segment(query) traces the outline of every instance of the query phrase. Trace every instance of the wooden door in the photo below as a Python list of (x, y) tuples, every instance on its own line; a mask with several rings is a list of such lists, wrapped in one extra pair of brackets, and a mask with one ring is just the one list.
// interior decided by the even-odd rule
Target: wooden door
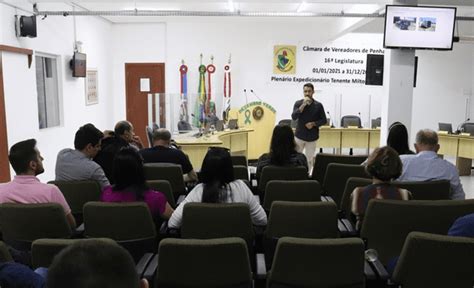
[(10, 174), (8, 153), (7, 129), (6, 124), (6, 115), (4, 95), (3, 77), (2, 58), (2, 54), (0, 51), (0, 183), (10, 181)]
[[(159, 119), (155, 119), (155, 99), (153, 96), (153, 122), (160, 123), (160, 127), (166, 127), (165, 94), (165, 63), (125, 63), (126, 87), (126, 117), (133, 125), (135, 129), (135, 133), (141, 138), (144, 145), (148, 146), (147, 136), (145, 130), (148, 123), (148, 95), (150, 94), (161, 93), (159, 100)], [(150, 87), (149, 91), (141, 91), (141, 87), (140, 83), (142, 79), (149, 79)]]

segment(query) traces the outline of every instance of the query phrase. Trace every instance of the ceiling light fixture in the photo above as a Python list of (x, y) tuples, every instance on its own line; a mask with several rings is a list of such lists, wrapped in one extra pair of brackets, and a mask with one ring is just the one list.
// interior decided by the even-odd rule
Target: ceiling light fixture
[(229, 11), (233, 13), (234, 11), (235, 13), (235, 9), (234, 5), (233, 0), (228, 0), (228, 7)]
[(307, 7), (307, 3), (304, 1), (302, 1), (298, 7), (296, 12), (299, 13), (303, 12)]

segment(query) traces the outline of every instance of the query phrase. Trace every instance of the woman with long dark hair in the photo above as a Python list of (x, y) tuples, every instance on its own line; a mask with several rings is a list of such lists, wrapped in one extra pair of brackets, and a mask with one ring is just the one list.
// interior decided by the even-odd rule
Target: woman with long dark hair
[(308, 163), (305, 155), (296, 151), (295, 137), (292, 128), (287, 125), (276, 125), (273, 131), (270, 149), (270, 153), (263, 154), (258, 160), (256, 175), (258, 180), (264, 167), (269, 165), (280, 166), (304, 166), (308, 170)]
[(102, 201), (107, 202), (125, 202), (144, 201), (148, 206), (153, 217), (159, 216), (167, 220), (171, 215), (173, 211), (166, 198), (162, 193), (151, 189), (147, 186), (144, 174), (143, 161), (141, 157), (135, 149), (131, 148), (122, 148), (116, 155), (114, 158), (113, 167), (113, 175), (115, 180), (116, 180), (114, 185), (104, 187), (101, 198)]
[(407, 129), (405, 125), (400, 122), (394, 122), (389, 128), (387, 140), (387, 145), (395, 150), (399, 155), (410, 154), (414, 154), (414, 152), (409, 149), (409, 138)]
[(261, 226), (267, 224), (267, 217), (263, 209), (257, 201), (247, 185), (241, 180), (235, 180), (233, 170), (231, 156), (228, 149), (219, 147), (210, 147), (203, 161), (200, 174), (201, 183), (196, 186), (187, 196), (183, 202), (179, 205), (172, 215), (168, 223), (169, 227), (176, 228), (181, 228), (183, 208), (186, 203), (196, 202), (209, 203), (248, 203), (253, 224)]

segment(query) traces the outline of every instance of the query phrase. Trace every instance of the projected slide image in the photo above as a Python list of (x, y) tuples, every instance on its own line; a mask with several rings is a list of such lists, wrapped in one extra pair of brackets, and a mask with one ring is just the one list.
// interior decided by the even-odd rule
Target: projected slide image
[(436, 31), (436, 25), (437, 19), (432, 17), (420, 17), (418, 27), (420, 31), (432, 31), (432, 32)]
[(393, 18), (393, 22), (394, 28), (401, 30), (408, 31), (414, 31), (416, 28), (416, 17), (406, 17), (394, 16)]

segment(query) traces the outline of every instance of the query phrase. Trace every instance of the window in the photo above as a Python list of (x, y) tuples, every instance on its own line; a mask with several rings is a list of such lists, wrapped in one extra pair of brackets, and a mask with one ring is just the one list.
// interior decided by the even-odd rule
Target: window
[(60, 116), (58, 78), (58, 74), (57, 59), (54, 57), (40, 55), (42, 56), (35, 56), (36, 68), (36, 75), (38, 106), (39, 127), (40, 129), (58, 126), (60, 125)]

